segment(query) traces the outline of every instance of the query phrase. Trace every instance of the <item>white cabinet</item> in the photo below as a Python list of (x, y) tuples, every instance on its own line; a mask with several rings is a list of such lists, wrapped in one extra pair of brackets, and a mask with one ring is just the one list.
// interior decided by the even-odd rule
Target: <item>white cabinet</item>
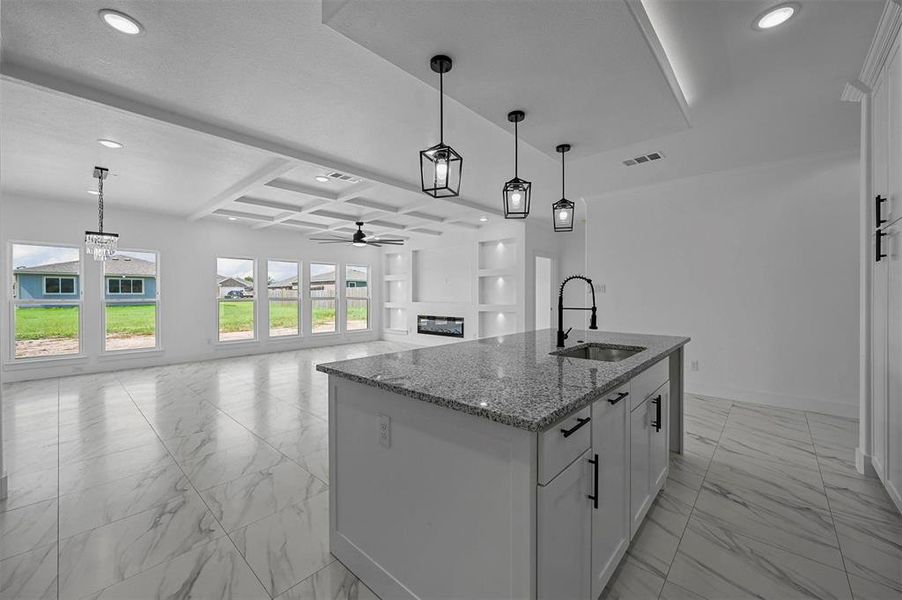
[(594, 469), (590, 463), (591, 449), (578, 458), (546, 485), (538, 487), (537, 583), (539, 600), (586, 600), (589, 596), (592, 522), (592, 502), (588, 496), (592, 493)]
[(870, 330), (871, 356), (870, 388), (871, 416), (871, 463), (897, 505), (902, 509), (902, 166), (902, 59), (898, 37), (890, 46), (883, 68), (872, 86), (871, 107), (871, 169), (869, 175), (873, 202), (878, 198), (873, 207), (874, 215), (870, 224), (871, 312)]
[(649, 407), (652, 419), (650, 429), (650, 484), (651, 488), (654, 494), (663, 487), (668, 473), (669, 461), (669, 384), (664, 384), (650, 396), (648, 402), (651, 403)]
[(592, 447), (593, 459), (597, 460), (598, 474), (593, 486), (598, 482), (597, 503), (593, 503), (592, 519), (591, 580), (591, 598), (598, 598), (626, 551), (630, 541), (629, 491), (629, 383), (594, 402), (592, 406)]
[(650, 447), (650, 433), (651, 427), (649, 411), (650, 403), (646, 399), (630, 412), (630, 538), (634, 536), (646, 514), (652, 500), (650, 481), (651, 464)]

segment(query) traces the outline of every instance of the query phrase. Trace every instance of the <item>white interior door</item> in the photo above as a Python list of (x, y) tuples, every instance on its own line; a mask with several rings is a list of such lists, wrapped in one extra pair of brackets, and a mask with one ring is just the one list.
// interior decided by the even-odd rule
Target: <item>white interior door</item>
[(550, 328), (551, 324), (552, 276), (552, 259), (544, 256), (535, 256), (535, 329), (538, 330)]

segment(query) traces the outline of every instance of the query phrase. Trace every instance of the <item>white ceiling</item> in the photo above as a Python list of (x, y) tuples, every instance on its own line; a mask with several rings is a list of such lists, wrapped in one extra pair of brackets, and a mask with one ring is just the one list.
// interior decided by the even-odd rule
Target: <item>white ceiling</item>
[[(804, 1), (799, 16), (771, 32), (752, 31), (751, 21), (770, 2), (755, 0), (642, 0), (687, 100), (691, 129), (681, 129), (676, 99), (660, 73), (653, 72), (655, 54), (622, 0), (560, 0), (538, 4), (511, 1), (375, 2), (352, 2), (326, 21), (362, 36), (352, 11), (392, 11), (392, 19), (367, 22), (376, 42), (393, 32), (398, 42), (373, 53), (323, 23), (320, 2), (291, 0), (200, 2), (116, 1), (115, 7), (138, 18), (147, 33), (132, 39), (108, 29), (96, 14), (108, 1), (50, 2), (3, 0), (0, 12), (3, 144), (0, 148), (0, 192), (93, 202), (91, 168), (101, 160), (111, 167), (110, 202), (197, 218), (222, 218), (225, 210), (254, 215), (249, 227), (290, 226), (305, 234), (313, 230), (296, 223), (335, 228), (346, 224), (317, 212), (447, 231), (477, 225), (484, 212), (498, 219), (501, 184), (512, 176), (512, 136), (504, 114), (515, 106), (530, 112), (521, 133), (542, 150), (521, 144), (520, 176), (533, 180), (536, 218), (545, 220), (559, 194), (559, 162), (546, 154), (559, 140), (573, 143), (567, 190), (573, 198), (713, 171), (777, 161), (807, 154), (856, 150), (858, 135), (857, 108), (838, 101), (843, 82), (856, 77), (882, 7), (882, 0)], [(419, 192), (417, 151), (437, 142), (436, 80), (425, 61), (438, 49), (453, 53), (456, 66), (446, 80), (446, 138), (466, 157), (462, 197), (458, 204), (432, 200)], [(361, 176), (363, 184), (319, 184), (311, 178), (328, 169)], [(622, 159), (662, 149), (667, 159), (642, 167), (623, 167)], [(127, 145), (122, 151), (104, 150), (94, 141), (111, 136)], [(427, 39), (423, 25), (440, 19), (442, 35)], [(247, 198), (279, 203), (275, 207), (246, 202)], [(546, 16), (549, 30), (536, 30)], [(440, 224), (416, 214), (446, 219)]]
[[(570, 141), (581, 157), (687, 129), (687, 123), (678, 100), (637, 21), (625, 0), (594, 1), (502, 0), (491, 2), (425, 2), (418, 0), (374, 2), (367, 0), (324, 0), (324, 23), (437, 89), (439, 77), (429, 68), (430, 56), (447, 53), (455, 64), (445, 78), (445, 93), (502, 128), (513, 131), (506, 115), (512, 109), (526, 110), (526, 120), (520, 127), (521, 139), (554, 158), (556, 145)], [(642, 10), (641, 4), (635, 3), (634, 10)], [(432, 103), (438, 106), (438, 93)]]

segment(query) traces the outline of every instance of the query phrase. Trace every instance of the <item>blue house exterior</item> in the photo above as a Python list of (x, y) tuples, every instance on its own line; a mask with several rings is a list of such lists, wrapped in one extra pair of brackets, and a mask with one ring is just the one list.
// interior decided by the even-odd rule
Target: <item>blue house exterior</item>
[[(79, 300), (81, 290), (78, 261), (14, 268), (16, 300), (48, 301)], [(129, 304), (142, 304), (156, 299), (157, 293), (156, 264), (136, 258), (115, 256), (104, 264), (104, 296), (106, 301)]]

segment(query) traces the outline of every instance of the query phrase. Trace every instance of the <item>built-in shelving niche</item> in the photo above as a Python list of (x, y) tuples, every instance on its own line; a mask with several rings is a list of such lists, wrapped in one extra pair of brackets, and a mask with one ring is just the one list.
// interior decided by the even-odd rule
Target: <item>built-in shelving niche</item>
[(384, 254), (383, 283), (383, 328), (386, 333), (408, 334), (409, 287), (410, 275), (409, 254), (405, 252), (398, 252)]
[(479, 243), (477, 280), (479, 337), (489, 337), (508, 334), (516, 331), (520, 300), (518, 296), (518, 244), (515, 238), (484, 240)]

